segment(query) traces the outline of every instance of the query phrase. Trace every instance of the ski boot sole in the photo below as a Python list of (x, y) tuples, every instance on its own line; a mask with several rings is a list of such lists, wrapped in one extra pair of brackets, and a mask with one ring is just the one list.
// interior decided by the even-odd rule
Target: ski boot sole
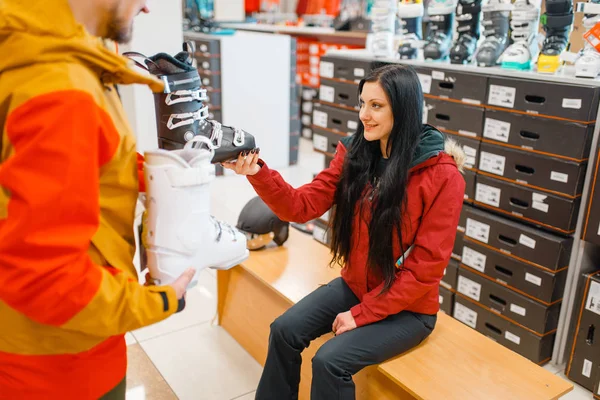
[(554, 74), (563, 64), (561, 60), (559, 55), (555, 56), (540, 55), (538, 59), (538, 65), (537, 72), (542, 73)]

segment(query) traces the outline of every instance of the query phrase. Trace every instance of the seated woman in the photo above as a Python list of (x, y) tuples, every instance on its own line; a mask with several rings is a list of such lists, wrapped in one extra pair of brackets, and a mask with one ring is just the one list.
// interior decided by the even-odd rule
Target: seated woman
[(246, 175), (258, 194), (280, 219), (292, 222), (304, 222), (317, 218), (334, 206), (331, 220), (333, 264), (342, 265), (341, 277), (314, 291), (292, 307), (272, 323), (266, 362), (255, 399), (297, 399), (300, 379), (301, 352), (317, 337), (332, 331), (336, 336), (321, 347), (312, 361), (311, 400), (355, 399), (355, 388), (352, 376), (367, 366), (381, 363), (416, 346), (431, 334), (437, 320), (439, 283), (450, 258), (462, 205), (465, 183), (460, 171), (465, 157), (461, 149), (432, 126), (422, 124), (423, 96), (418, 76), (411, 67), (393, 65), (376, 70), (359, 83), (360, 107), (358, 130), (354, 135), (340, 140), (333, 162), (310, 183), (295, 189), (285, 182), (278, 172), (269, 169), (256, 152), (243, 154), (236, 161), (223, 165), (239, 174)]

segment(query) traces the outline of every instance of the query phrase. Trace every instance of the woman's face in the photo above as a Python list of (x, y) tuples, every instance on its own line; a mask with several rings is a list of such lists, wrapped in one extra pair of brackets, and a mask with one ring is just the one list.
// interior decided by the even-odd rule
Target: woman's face
[(359, 117), (364, 126), (364, 138), (369, 141), (382, 140), (386, 141), (391, 133), (394, 122), (392, 108), (388, 100), (386, 93), (378, 82), (365, 82), (360, 98), (360, 110)]

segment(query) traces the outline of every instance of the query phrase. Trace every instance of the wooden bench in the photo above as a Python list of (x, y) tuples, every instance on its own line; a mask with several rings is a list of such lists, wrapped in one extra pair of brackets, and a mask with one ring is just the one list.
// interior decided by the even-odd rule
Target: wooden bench
[[(420, 346), (394, 359), (379, 365), (367, 368), (355, 376), (357, 399), (397, 400), (402, 399), (462, 400), (475, 399), (479, 400), (556, 399), (573, 389), (572, 384), (500, 345), (443, 313), (439, 313), (436, 329)], [(339, 269), (328, 267), (329, 249), (302, 233), (291, 228), (289, 239), (283, 247), (253, 252), (247, 261), (231, 270), (218, 272), (218, 316), (220, 325), (227, 331), (263, 366), (266, 358), (270, 323), (292, 305), (321, 285), (339, 276)], [(309, 399), (311, 376), (311, 359), (319, 347), (332, 336), (327, 335), (313, 342), (303, 354), (300, 399)]]

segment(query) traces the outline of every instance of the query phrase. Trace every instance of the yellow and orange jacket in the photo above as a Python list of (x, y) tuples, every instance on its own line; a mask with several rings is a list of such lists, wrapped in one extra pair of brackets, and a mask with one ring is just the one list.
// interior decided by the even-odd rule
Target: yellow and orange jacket
[(139, 185), (136, 144), (115, 88), (116, 84), (143, 84), (158, 92), (164, 87), (157, 79), (136, 73), (126, 59), (109, 50), (75, 21), (66, 0), (0, 0), (0, 161), (0, 399), (97, 399), (114, 387), (125, 377), (127, 360), (124, 333), (162, 320), (177, 311), (178, 303), (175, 292), (171, 287), (147, 287), (139, 284), (133, 261), (135, 246), (133, 224)]

